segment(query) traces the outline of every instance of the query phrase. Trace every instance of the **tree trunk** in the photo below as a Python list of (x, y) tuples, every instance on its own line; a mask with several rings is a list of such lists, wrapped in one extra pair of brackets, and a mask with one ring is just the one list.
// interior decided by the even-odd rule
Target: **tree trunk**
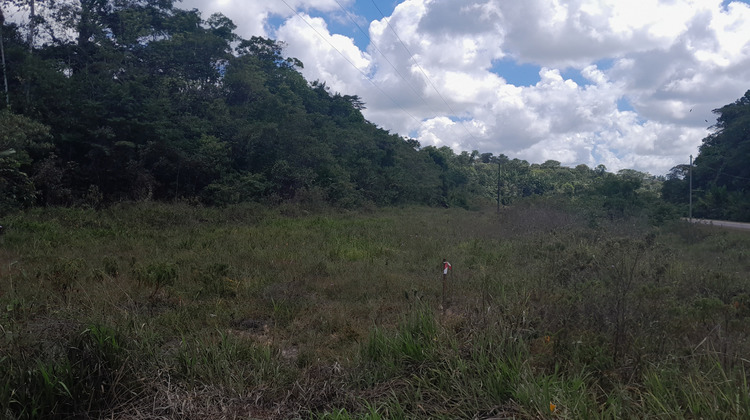
[[(33, 52), (33, 48), (36, 16), (35, 15), (35, 0), (29, 0), (30, 9), (29, 22), (29, 30), (27, 39), (29, 51), (29, 56), (31, 56)], [(28, 107), (30, 103), (30, 84), (29, 77), (25, 77), (25, 88), (24, 86), (25, 92), (26, 103)]]
[(29, 0), (30, 9), (29, 22), (29, 26), (28, 39), (27, 39), (29, 47), (29, 53), (31, 54), (33, 50), (34, 35), (35, 29), (35, 0)]
[(4, 51), (3, 29), (4, 23), (4, 15), (2, 9), (0, 9), (0, 60), (2, 68), (3, 75), (4, 89), (6, 100), (6, 107), (10, 109), (9, 94), (6, 67)]

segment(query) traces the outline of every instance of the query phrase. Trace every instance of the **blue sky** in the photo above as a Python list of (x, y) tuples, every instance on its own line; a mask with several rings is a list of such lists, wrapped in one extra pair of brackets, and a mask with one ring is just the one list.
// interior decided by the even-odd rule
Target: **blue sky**
[(395, 7), (399, 2), (384, 0), (374, 2), (371, 0), (357, 0), (345, 8), (337, 10), (333, 13), (338, 14), (337, 19), (331, 19), (329, 22), (331, 32), (338, 33), (353, 38), (355, 44), (363, 50), (367, 48), (370, 42), (370, 36), (362, 33), (368, 30), (369, 22), (376, 20), (380, 20), (391, 15)]
[(298, 58), (306, 65), (302, 72), (307, 79), (324, 81), (335, 92), (359, 95), (366, 104), (365, 118), (390, 131), (415, 138), (423, 144), (446, 145), (458, 152), (476, 150), (516, 157), (539, 163), (552, 158), (570, 166), (603, 164), (610, 170), (629, 168), (662, 175), (694, 154), (716, 118), (710, 111), (740, 98), (750, 86), (750, 3), (721, 0), (634, 0), (619, 2), (592, 0), (416, 0), (284, 0), (280, 1), (184, 0), (183, 7), (200, 9), (205, 16), (221, 11), (238, 25), (238, 33), (246, 38), (257, 34), (285, 42), (285, 54)]

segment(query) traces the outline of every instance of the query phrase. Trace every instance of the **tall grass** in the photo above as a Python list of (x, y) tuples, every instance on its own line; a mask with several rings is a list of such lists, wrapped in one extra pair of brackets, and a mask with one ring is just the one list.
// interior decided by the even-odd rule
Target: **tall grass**
[[(126, 204), (99, 211), (84, 209), (37, 209), (9, 216), (0, 252), (0, 416), (8, 418), (199, 418), (543, 418), (746, 417), (750, 408), (746, 371), (750, 309), (746, 259), (750, 238), (747, 234), (675, 223), (654, 227), (639, 219), (614, 221), (542, 201), (525, 203), (501, 212), (416, 208), (386, 209), (364, 213), (320, 212), (309, 214), (299, 209), (268, 210), (254, 205), (220, 209), (150, 203)], [(453, 264), (444, 302), (440, 264), (445, 257)]]

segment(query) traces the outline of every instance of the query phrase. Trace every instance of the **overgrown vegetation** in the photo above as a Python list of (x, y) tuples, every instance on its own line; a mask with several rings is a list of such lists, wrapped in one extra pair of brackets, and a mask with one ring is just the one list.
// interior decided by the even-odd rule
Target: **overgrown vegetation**
[[(735, 102), (714, 110), (718, 117), (711, 134), (704, 139), (693, 169), (694, 191), (690, 191), (690, 165), (676, 165), (666, 179), (627, 169), (611, 175), (604, 166), (566, 168), (553, 159), (540, 164), (479, 151), (454, 153), (449, 147), (422, 146), (416, 141), (386, 131), (365, 120), (361, 111), (367, 106), (359, 97), (331, 91), (324, 81), (306, 81), (300, 72), (303, 62), (284, 55), (284, 44), (260, 37), (240, 38), (232, 21), (219, 13), (205, 18), (198, 11), (177, 9), (173, 0), (79, 1), (75, 4), (50, 2), (23, 27), (9, 21), (0, 22), (6, 65), (3, 70), (5, 101), (0, 101), (0, 215), (37, 205), (102, 207), (124, 201), (154, 200), (167, 202), (179, 200), (218, 206), (252, 202), (274, 205), (288, 203), (352, 209), (388, 205), (421, 205), (478, 209), (493, 199), (506, 206), (519, 198), (539, 195), (598, 200), (603, 196), (611, 218), (626, 217), (646, 206), (663, 219), (687, 214), (689, 197), (694, 196), (694, 215), (699, 217), (750, 220), (747, 126), (750, 122), (750, 91)], [(0, 8), (11, 9), (27, 4), (19, 0), (1, 0)]]
[[(480, 208), (487, 200), (500, 200), (505, 206), (517, 198), (535, 195), (563, 195), (576, 198), (594, 193), (615, 181), (618, 194), (642, 188), (656, 194), (658, 182), (653, 176), (632, 171), (609, 175), (603, 166), (567, 168), (552, 160), (538, 164), (477, 151), (455, 153), (449, 147), (420, 146), (418, 142), (381, 129), (365, 120), (361, 111), (367, 106), (356, 96), (330, 91), (324, 81), (306, 81), (299, 71), (304, 64), (283, 54), (283, 44), (263, 38), (242, 39), (234, 33), (235, 25), (221, 14), (203, 18), (198, 11), (177, 9), (172, 1), (84, 1), (74, 5), (63, 2), (44, 2), (45, 12), (32, 19), (35, 29), (5, 22), (1, 28), (7, 60), (8, 101), (0, 102), (0, 214), (36, 205), (84, 206), (98, 208), (127, 200), (188, 201), (220, 206), (251, 201), (274, 205), (289, 202), (346, 208), (415, 204), (444, 207)], [(21, 2), (4, 0), (0, 6)]]
[[(0, 412), (4, 418), (371, 418), (648, 418), (742, 418), (750, 415), (750, 397), (746, 373), (750, 292), (746, 283), (748, 234), (671, 222), (656, 227), (643, 214), (613, 219), (604, 206), (566, 212), (564, 203), (538, 200), (521, 202), (502, 211), (416, 208), (386, 209), (362, 213), (306, 212), (294, 205), (271, 210), (258, 205), (231, 206), (221, 209), (151, 203), (123, 204), (104, 209), (35, 209), (8, 217), (0, 251)], [(440, 263), (446, 257), (453, 263), (446, 306), (442, 307)]]
[(747, 130), (750, 125), (750, 90), (735, 102), (713, 110), (718, 117), (711, 134), (704, 139), (692, 168), (689, 164), (678, 165), (673, 168), (663, 186), (663, 196), (669, 202), (682, 205), (687, 210), (692, 194), (693, 214), (697, 217), (723, 220), (750, 221), (750, 167), (746, 164), (750, 153), (750, 137)]
[[(219, 14), (204, 20), (196, 11), (177, 10), (171, 1), (126, 1), (113, 2), (49, 3), (50, 13), (33, 19), (35, 31), (4, 22), (2, 42), (7, 55), (8, 103), (0, 111), (0, 211), (5, 233), (0, 236), (0, 417), (12, 419), (121, 418), (645, 418), (749, 418), (750, 396), (746, 374), (750, 293), (746, 284), (748, 237), (740, 232), (715, 231), (678, 222), (687, 188), (684, 167), (678, 167), (667, 181), (626, 168), (613, 175), (604, 166), (567, 168), (552, 160), (540, 164), (484, 153), (427, 147), (376, 127), (363, 119), (360, 98), (331, 92), (324, 83), (303, 80), (300, 61), (283, 55), (283, 45), (264, 38), (239, 39), (232, 22)], [(696, 162), (696, 179), (706, 193), (698, 199), (696, 214), (744, 218), (747, 173), (729, 171), (743, 163), (748, 96), (719, 110), (718, 131), (706, 139)], [(444, 298), (439, 269), (443, 257), (454, 266)]]

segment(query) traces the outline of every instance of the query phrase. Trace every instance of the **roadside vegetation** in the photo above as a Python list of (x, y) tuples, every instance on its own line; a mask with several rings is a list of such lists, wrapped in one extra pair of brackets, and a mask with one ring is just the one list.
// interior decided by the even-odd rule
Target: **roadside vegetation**
[[(0, 21), (7, 83), (0, 109), (0, 384), (0, 419), (116, 418), (120, 419), (291, 418), (320, 419), (478, 418), (750, 418), (750, 394), (746, 371), (750, 349), (749, 234), (690, 225), (677, 219), (694, 209), (694, 216), (750, 220), (748, 137), (750, 94), (714, 111), (718, 118), (693, 165), (677, 165), (666, 178), (626, 169), (610, 174), (604, 165), (567, 167), (554, 160), (534, 164), (509, 156), (428, 146), (375, 126), (362, 117), (366, 105), (359, 97), (331, 91), (324, 81), (305, 81), (299, 60), (284, 55), (284, 44), (260, 37), (241, 39), (227, 17), (178, 9), (172, 0), (81, 2), (80, 9), (55, 1), (26, 27)], [(440, 273), (443, 257), (453, 263), (445, 297)]]
[[(314, 419), (387, 418), (742, 418), (750, 415), (750, 392), (746, 376), (750, 306), (750, 291), (747, 283), (749, 234), (667, 221), (655, 226), (645, 213), (613, 218), (603, 206), (573, 207), (569, 200), (535, 199), (520, 202), (497, 213), (494, 208), (474, 210), (413, 207), (344, 212), (285, 205), (274, 209), (251, 204), (217, 208), (148, 202), (116, 205), (102, 210), (75, 208), (38, 208), (8, 216), (0, 245), (0, 414), (5, 418), (310, 418)], [(440, 263), (445, 257), (453, 264), (446, 298), (442, 296)]]
[(0, 24), (7, 64), (1, 71), (8, 82), (0, 108), (0, 215), (36, 206), (85, 206), (99, 208), (126, 201), (184, 201), (217, 207), (252, 202), (274, 206), (291, 201), (353, 209), (368, 207), (419, 205), (435, 207), (479, 208), (485, 201), (500, 198), (506, 206), (517, 198), (535, 195), (563, 195), (577, 198), (604, 187), (629, 200), (641, 186), (656, 198), (662, 183), (658, 177), (628, 169), (612, 174), (602, 165), (591, 168), (584, 164), (569, 169), (556, 160), (534, 163), (504, 155), (429, 146), (379, 127), (363, 118), (364, 102), (355, 95), (332, 91), (323, 80), (307, 81), (302, 74), (303, 62), (285, 55), (283, 43), (259, 37), (240, 38), (232, 21), (219, 14), (203, 18), (197, 10), (182, 10), (172, 1), (110, 1), (84, 2), (74, 9), (64, 2), (50, 2), (31, 28), (8, 21)]

